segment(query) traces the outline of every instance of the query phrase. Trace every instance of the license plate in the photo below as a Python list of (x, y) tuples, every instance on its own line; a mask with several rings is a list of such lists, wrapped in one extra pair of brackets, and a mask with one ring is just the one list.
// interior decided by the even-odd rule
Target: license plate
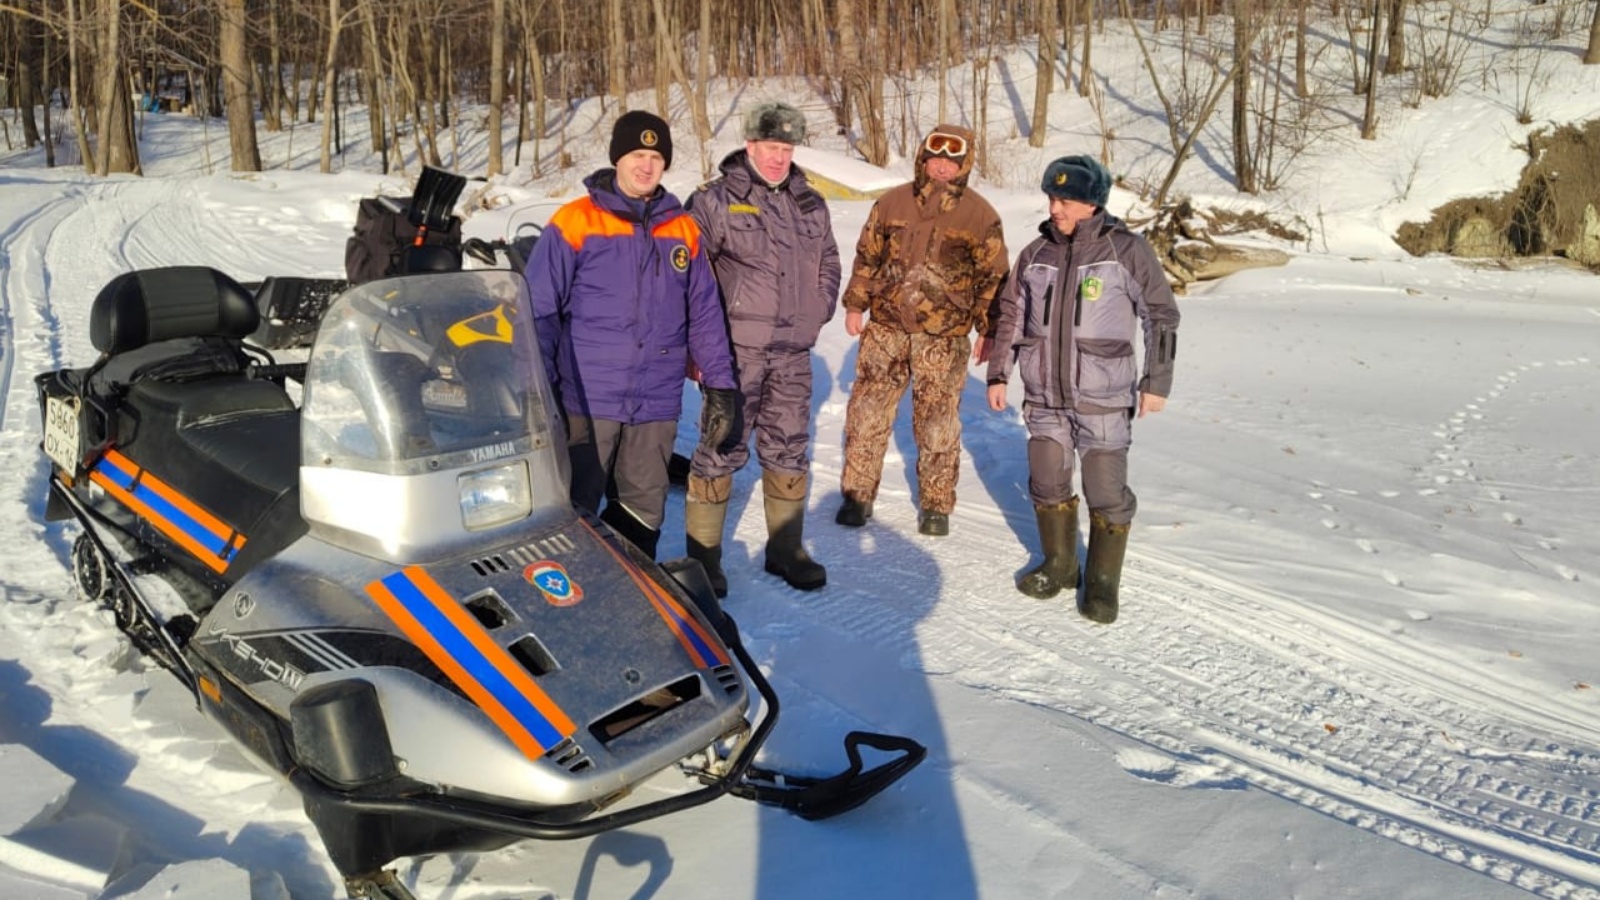
[(66, 398), (48, 397), (46, 401), (46, 409), (43, 445), (45, 454), (58, 465), (69, 478), (75, 476), (80, 459), (79, 403), (77, 398)]

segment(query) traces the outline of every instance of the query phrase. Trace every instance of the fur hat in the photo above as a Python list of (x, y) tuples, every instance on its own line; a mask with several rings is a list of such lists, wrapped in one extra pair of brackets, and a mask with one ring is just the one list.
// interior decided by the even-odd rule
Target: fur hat
[(1112, 180), (1110, 174), (1098, 160), (1086, 155), (1076, 155), (1059, 158), (1049, 164), (1042, 179), (1042, 190), (1051, 197), (1088, 203), (1103, 209), (1108, 199)]
[(748, 111), (744, 123), (744, 138), (748, 141), (777, 141), (790, 144), (798, 144), (804, 141), (806, 136), (806, 122), (803, 114), (793, 106), (779, 102), (762, 103)]
[(665, 168), (670, 168), (672, 161), (672, 140), (668, 124), (660, 117), (642, 110), (633, 110), (620, 116), (613, 127), (609, 150), (609, 159), (614, 166), (623, 155), (642, 149), (656, 150), (664, 157)]

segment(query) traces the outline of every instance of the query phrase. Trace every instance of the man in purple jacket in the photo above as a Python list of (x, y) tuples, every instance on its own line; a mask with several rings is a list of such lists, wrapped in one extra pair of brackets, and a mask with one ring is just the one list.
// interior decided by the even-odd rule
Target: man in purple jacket
[(653, 558), (664, 514), (669, 461), (680, 413), (685, 370), (691, 361), (699, 368), (704, 395), (701, 440), (712, 447), (725, 441), (733, 425), (735, 381), (724, 316), (698, 226), (660, 182), (671, 161), (672, 145), (667, 122), (650, 113), (632, 110), (617, 119), (609, 145), (613, 168), (600, 169), (584, 180), (589, 194), (558, 209), (535, 245), (526, 268), (541, 353), (550, 382), (564, 413), (571, 466), (571, 500), (582, 511), (595, 514), (610, 482), (616, 489), (599, 518)]

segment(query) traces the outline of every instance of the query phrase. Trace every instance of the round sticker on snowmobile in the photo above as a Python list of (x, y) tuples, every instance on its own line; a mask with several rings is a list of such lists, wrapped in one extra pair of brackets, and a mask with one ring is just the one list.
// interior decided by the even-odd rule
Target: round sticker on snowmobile
[(523, 576), (526, 581), (540, 590), (547, 602), (554, 606), (563, 607), (575, 605), (582, 600), (584, 595), (582, 589), (574, 582), (561, 564), (553, 561), (541, 561), (528, 565), (523, 571)]
[(673, 248), (670, 255), (671, 263), (677, 272), (685, 272), (689, 263), (689, 251), (685, 245), (680, 244)]
[(1082, 299), (1088, 302), (1093, 302), (1099, 299), (1103, 290), (1103, 280), (1095, 276), (1088, 276), (1081, 282), (1080, 295)]

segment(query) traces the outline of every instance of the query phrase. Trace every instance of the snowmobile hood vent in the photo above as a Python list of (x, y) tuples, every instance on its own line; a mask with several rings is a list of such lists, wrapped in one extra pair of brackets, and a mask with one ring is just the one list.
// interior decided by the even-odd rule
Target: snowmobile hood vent
[(712, 675), (715, 680), (729, 696), (737, 695), (742, 689), (742, 684), (737, 673), (731, 666), (723, 665), (713, 668)]
[(578, 546), (564, 533), (556, 533), (529, 543), (501, 550), (489, 555), (471, 561), (468, 566), (479, 576), (485, 578), (512, 571), (519, 571), (532, 563), (575, 552)]
[(556, 764), (574, 774), (581, 772), (593, 767), (594, 763), (585, 751), (575, 742), (569, 738), (562, 741), (548, 751), (545, 756)]

